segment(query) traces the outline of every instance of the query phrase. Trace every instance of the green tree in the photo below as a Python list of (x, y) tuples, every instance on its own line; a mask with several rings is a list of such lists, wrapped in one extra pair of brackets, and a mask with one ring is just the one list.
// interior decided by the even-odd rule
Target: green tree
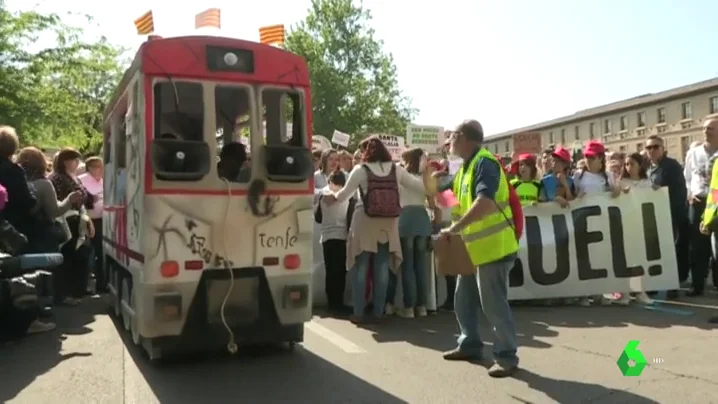
[(374, 38), (374, 30), (369, 27), (371, 16), (369, 11), (349, 0), (313, 0), (306, 19), (292, 28), (286, 39), (285, 48), (305, 58), (308, 64), (312, 87), (313, 133), (331, 136), (335, 129), (352, 135), (354, 144), (364, 135), (370, 133), (381, 133), (403, 135), (407, 125), (417, 112), (399, 88), (396, 68), (392, 56), (383, 51), (383, 42)]
[[(10, 12), (0, 0), (0, 79), (0, 123), (12, 125), (18, 129), (23, 145), (52, 146), (74, 146), (85, 152), (98, 152), (102, 142), (102, 111), (115, 85), (119, 82), (122, 72), (121, 56), (123, 49), (113, 46), (104, 37), (94, 41), (84, 40), (82, 28), (65, 25), (57, 14), (42, 14), (32, 11)], [(39, 48), (32, 46), (40, 39), (51, 42), (52, 48)]]

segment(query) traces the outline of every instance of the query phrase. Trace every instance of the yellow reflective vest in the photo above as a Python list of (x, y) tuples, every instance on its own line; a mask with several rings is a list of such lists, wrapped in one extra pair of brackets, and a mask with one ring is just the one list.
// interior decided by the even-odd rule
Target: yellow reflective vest
[(706, 207), (703, 215), (702, 222), (705, 228), (711, 229), (711, 224), (715, 218), (716, 214), (718, 211), (718, 164), (713, 163), (710, 185), (710, 189), (707, 198), (706, 203)]
[[(505, 176), (504, 170), (500, 170), (500, 178), (499, 185), (495, 198), (498, 210), (482, 219), (467, 226), (461, 233), (473, 264), (477, 266), (498, 260), (518, 251), (519, 245), (513, 227), (512, 211), (509, 202), (509, 185)], [(460, 217), (469, 211), (474, 202), (473, 193), (471, 188), (475, 182), (474, 174), (476, 166), (482, 158), (489, 159), (499, 164), (494, 155), (482, 147), (470, 162), (464, 163), (456, 175), (453, 182), (453, 191), (460, 203), (451, 214), (455, 213)]]
[(518, 179), (513, 179), (510, 183), (515, 189), (518, 196), (520, 200), (522, 206), (527, 206), (532, 204), (538, 202), (540, 187), (541, 189), (541, 183), (537, 181), (530, 181), (526, 182)]

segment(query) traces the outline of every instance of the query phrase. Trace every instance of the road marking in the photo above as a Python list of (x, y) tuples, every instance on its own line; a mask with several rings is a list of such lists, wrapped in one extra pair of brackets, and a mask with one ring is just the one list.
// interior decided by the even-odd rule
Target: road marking
[(305, 328), (311, 331), (320, 337), (334, 345), (345, 352), (353, 354), (366, 353), (366, 350), (363, 349), (344, 337), (329, 329), (315, 321), (312, 321), (305, 324)]

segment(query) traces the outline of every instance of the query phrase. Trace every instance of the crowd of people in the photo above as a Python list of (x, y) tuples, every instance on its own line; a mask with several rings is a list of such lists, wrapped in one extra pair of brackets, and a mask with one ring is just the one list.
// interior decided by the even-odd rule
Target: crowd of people
[[(608, 150), (600, 141), (589, 141), (579, 154), (560, 146), (550, 146), (539, 154), (520, 154), (506, 167), (483, 147), (483, 130), (477, 121), (465, 121), (447, 140), (442, 158), (432, 163), (421, 149), (406, 149), (397, 165), (378, 137), (363, 139), (354, 155), (344, 150), (315, 151), (315, 219), (320, 225), (326, 275), (325, 290), (330, 311), (337, 315), (350, 313), (350, 321), (359, 324), (379, 322), (389, 315), (411, 318), (426, 315), (428, 250), (432, 233), (462, 233), (473, 263), (482, 267), (475, 277), (446, 277), (448, 298), (441, 308), (455, 311), (462, 333), (456, 349), (444, 355), (447, 360), (475, 359), (481, 355), (482, 342), (477, 333), (477, 311), (482, 310), (494, 331), (494, 355), (497, 363), (488, 372), (495, 377), (511, 375), (517, 366), (515, 330), (508, 301), (507, 278), (515, 260), (518, 247), (510, 204), (513, 194), (522, 206), (544, 203), (555, 203), (568, 208), (572, 201), (594, 193), (609, 193), (616, 198), (635, 189), (668, 189), (680, 284), (691, 280), (689, 296), (704, 295), (708, 273), (713, 272), (713, 286), (718, 287), (714, 255), (711, 250), (711, 233), (701, 221), (709, 192), (711, 170), (718, 153), (718, 120), (707, 120), (703, 126), (704, 140), (692, 145), (685, 159), (685, 166), (667, 155), (663, 138), (656, 136), (646, 137), (643, 151), (632, 153)], [(613, 294), (560, 300), (552, 299), (541, 303), (592, 305), (652, 303), (650, 293), (618, 291)], [(425, 171), (431, 166), (440, 186), (436, 191), (453, 190), (458, 202), (455, 207), (440, 206), (426, 191)], [(467, 240), (487, 229), (482, 223), (492, 223), (494, 229), (505, 220), (507, 225), (493, 236), (479, 238), (475, 247)], [(403, 308), (396, 310), (393, 305), (397, 280), (401, 281), (404, 294)], [(347, 272), (350, 278), (352, 308), (344, 305), (344, 291)], [(451, 155), (464, 162), (456, 173), (449, 173)], [(678, 298), (678, 290), (668, 291), (668, 298)], [(370, 310), (365, 311), (368, 295)], [(488, 246), (494, 254), (486, 254)]]
[[(663, 138), (648, 136), (643, 151), (629, 154), (611, 151), (598, 141), (588, 141), (581, 153), (573, 153), (561, 146), (551, 146), (539, 154), (521, 154), (506, 166), (483, 146), (483, 129), (477, 121), (464, 121), (447, 140), (441, 157), (432, 162), (424, 151), (416, 147), (403, 152), (398, 164), (377, 135), (363, 139), (355, 153), (332, 149), (314, 152), (315, 212), (326, 271), (325, 291), (330, 312), (348, 317), (355, 324), (377, 323), (391, 315), (409, 318), (426, 316), (430, 267), (431, 235), (461, 234), (472, 262), (483, 269), (472, 276), (446, 277), (448, 297), (442, 309), (454, 311), (462, 332), (456, 349), (444, 354), (447, 361), (481, 358), (483, 343), (478, 333), (477, 318), (489, 322), (494, 332), (494, 365), (488, 373), (496, 377), (510, 376), (518, 366), (516, 332), (508, 300), (507, 279), (519, 249), (514, 217), (523, 217), (513, 202), (521, 206), (552, 202), (568, 208), (572, 201), (590, 194), (608, 193), (617, 198), (635, 188), (668, 188), (680, 283), (691, 279), (690, 297), (704, 294), (710, 268), (714, 286), (718, 286), (710, 229), (701, 222), (710, 192), (711, 170), (718, 154), (718, 120), (707, 120), (703, 126), (704, 140), (690, 147), (683, 165), (666, 154)], [(52, 307), (56, 305), (77, 305), (83, 297), (106, 288), (102, 263), (103, 161), (98, 157), (83, 158), (77, 150), (64, 147), (49, 160), (43, 151), (33, 147), (20, 148), (14, 128), (0, 125), (0, 183), (8, 195), (1, 216), (28, 240), (20, 253), (62, 253), (63, 265), (52, 271), (51, 282), (38, 289), (41, 304), (26, 313), (33, 318), (20, 334), (53, 330)], [(650, 303), (652, 298), (645, 293), (617, 293), (611, 296), (591, 296), (560, 302), (580, 305)], [(243, 147), (225, 146), (219, 168), (226, 178), (240, 177), (248, 159)], [(452, 207), (438, 202), (435, 195), (451, 190), (457, 203)], [(404, 295), (401, 309), (393, 306), (399, 281)], [(352, 298), (350, 307), (343, 301), (348, 275)], [(0, 316), (0, 329), (8, 330), (14, 327)], [(464, 162), (451, 171), (453, 158)], [(669, 298), (676, 298), (679, 292), (670, 290)]]
[(102, 262), (103, 162), (99, 157), (86, 158), (83, 164), (81, 153), (71, 148), (63, 148), (50, 160), (42, 150), (34, 147), (19, 148), (18, 136), (12, 127), (0, 126), (0, 183), (7, 193), (7, 200), (0, 214), (3, 219), (26, 237), (23, 248), (14, 254), (39, 254), (62, 253), (64, 263), (50, 271), (51, 275), (47, 281), (41, 279), (34, 285), (39, 298), (36, 305), (26, 309), (21, 313), (12, 313), (12, 307), (5, 307), (0, 318), (0, 340), (5, 341), (33, 333), (46, 332), (54, 329), (52, 307), (57, 306), (76, 306), (85, 297), (103, 291), (106, 286)]

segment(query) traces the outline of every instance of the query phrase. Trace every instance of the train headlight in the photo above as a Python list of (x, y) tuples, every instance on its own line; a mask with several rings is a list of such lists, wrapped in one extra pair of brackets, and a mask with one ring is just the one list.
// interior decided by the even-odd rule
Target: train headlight
[(226, 65), (229, 66), (233, 66), (238, 62), (238, 58), (236, 54), (232, 52), (229, 52), (225, 54), (223, 58)]

